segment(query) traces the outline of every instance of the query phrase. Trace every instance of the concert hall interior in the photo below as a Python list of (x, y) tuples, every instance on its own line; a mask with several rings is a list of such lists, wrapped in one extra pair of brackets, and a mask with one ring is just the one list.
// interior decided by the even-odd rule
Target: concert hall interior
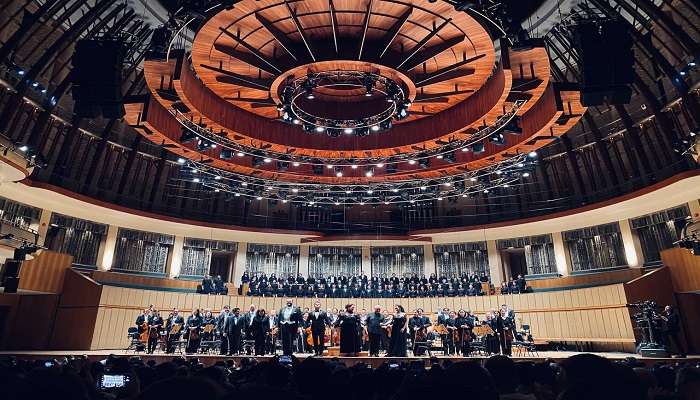
[[(647, 387), (644, 398), (700, 398), (700, 309), (700, 5), (688, 0), (5, 0), (0, 15), (0, 382), (18, 382), (9, 398), (30, 398), (51, 390), (33, 384), (42, 375), (63, 383), (64, 375), (91, 369), (87, 396), (144, 397), (165, 382), (164, 396), (189, 394), (187, 382), (162, 381), (168, 375), (216, 380), (230, 395), (245, 377), (274, 380), (264, 365), (294, 372), (281, 387), (297, 395), (319, 397), (322, 389), (304, 389), (296, 377), (316, 371), (328, 382), (362, 381), (362, 367), (378, 381), (396, 371), (423, 377), (415, 392), (404, 386), (368, 389), (371, 396), (450, 396), (457, 387), (437, 385), (443, 377), (470, 376), (458, 388), (479, 398), (604, 398), (618, 392), (584, 384), (597, 379)], [(354, 387), (337, 396), (362, 397)], [(141, 391), (129, 391), (139, 379)]]

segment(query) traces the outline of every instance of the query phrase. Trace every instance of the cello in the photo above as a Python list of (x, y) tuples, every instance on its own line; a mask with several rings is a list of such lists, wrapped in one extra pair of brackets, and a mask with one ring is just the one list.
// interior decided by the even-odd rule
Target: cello
[(145, 318), (143, 323), (140, 325), (141, 332), (139, 336), (139, 341), (140, 341), (145, 344), (147, 344), (149, 337), (150, 334), (150, 330), (148, 324), (147, 318)]

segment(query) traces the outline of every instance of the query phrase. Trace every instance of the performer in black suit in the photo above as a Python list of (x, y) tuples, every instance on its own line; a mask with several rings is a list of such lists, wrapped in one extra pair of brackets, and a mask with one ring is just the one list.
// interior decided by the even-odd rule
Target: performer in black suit
[(330, 325), (330, 320), (326, 312), (321, 309), (321, 304), (319, 301), (315, 301), (313, 311), (309, 312), (309, 318), (312, 336), (313, 348), (315, 355), (321, 356), (323, 354), (325, 346), (324, 340), (326, 327)]
[(665, 322), (665, 326), (663, 332), (666, 342), (672, 342), (679, 356), (685, 357), (684, 347), (679, 339), (680, 327), (680, 318), (676, 309), (672, 305), (668, 305), (664, 308), (664, 312), (662, 318)]
[(374, 312), (367, 315), (366, 321), (369, 343), (369, 356), (379, 356), (380, 345), (382, 336), (384, 332), (384, 325), (386, 322), (386, 317), (381, 312), (381, 308), (379, 305), (375, 305)]
[(428, 317), (423, 314), (423, 308), (419, 308), (415, 310), (414, 316), (410, 318), (409, 323), (410, 332), (412, 340), (412, 343), (414, 343), (414, 355), (420, 355), (424, 354), (425, 348), (422, 346), (415, 347), (416, 340), (416, 336), (419, 336), (419, 342), (423, 341), (427, 335), (426, 331), (428, 327), (432, 325)]
[(285, 355), (292, 355), (294, 346), (293, 342), (297, 336), (299, 325), (302, 319), (302, 313), (299, 307), (294, 306), (291, 298), (286, 300), (286, 306), (281, 309), (278, 314), (277, 322), (282, 341), (283, 353)]
[(222, 341), (222, 349), (223, 347), (223, 342), (227, 342), (227, 355), (237, 354), (239, 351), (243, 327), (245, 327), (245, 320), (240, 316), (240, 312), (239, 308), (234, 308), (233, 311), (225, 316), (223, 327), (223, 333), (224, 337)]
[(269, 318), (266, 314), (265, 309), (258, 309), (253, 320), (250, 329), (252, 333), (255, 343), (254, 345), (255, 349), (255, 356), (261, 355), (259, 356), (265, 355), (266, 340), (270, 331), (270, 323)]
[(152, 314), (148, 318), (148, 329), (149, 327), (148, 345), (147, 350), (148, 354), (153, 354), (158, 342), (160, 335), (160, 330), (164, 322), (158, 311), (159, 310), (153, 310)]
[[(182, 329), (184, 325), (184, 319), (179, 313), (177, 309), (173, 309), (166, 323), (166, 329), (168, 333), (167, 338), (166, 353), (174, 353), (174, 343), (181, 337), (182, 333)], [(172, 334), (171, 332), (176, 329), (178, 333)]]
[(220, 355), (224, 355), (228, 354), (228, 341), (225, 335), (224, 326), (226, 317), (231, 314), (230, 306), (224, 304), (222, 311), (216, 318), (216, 329), (219, 335), (221, 340), (220, 351)]
[(256, 306), (252, 303), (249, 308), (249, 311), (242, 315), (243, 319), (243, 331), (246, 340), (253, 340), (252, 332), (250, 328), (252, 324), (254, 318), (256, 314)]

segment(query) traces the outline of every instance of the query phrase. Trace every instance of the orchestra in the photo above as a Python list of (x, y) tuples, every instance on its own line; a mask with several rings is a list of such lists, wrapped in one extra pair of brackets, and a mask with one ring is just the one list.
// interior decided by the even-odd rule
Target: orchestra
[[(510, 355), (516, 332), (515, 312), (504, 303), (499, 309), (487, 311), (483, 322), (469, 310), (451, 310), (445, 307), (438, 310), (434, 322), (419, 308), (413, 310), (413, 315), (409, 317), (402, 306), (397, 303), (389, 313), (377, 304), (370, 313), (363, 309), (357, 314), (355, 304), (347, 304), (343, 311), (321, 308), (321, 300), (315, 300), (312, 308), (300, 308), (290, 297), (279, 311), (270, 314), (252, 303), (244, 314), (239, 308), (231, 308), (226, 304), (217, 316), (209, 309), (195, 309), (185, 320), (175, 307), (165, 320), (153, 306), (141, 311), (134, 322), (147, 353), (152, 354), (159, 349), (167, 353), (182, 352), (193, 354), (214, 351), (221, 355), (261, 355), (276, 354), (279, 349), (283, 355), (307, 353), (322, 357), (329, 348), (338, 348), (338, 355), (355, 356), (366, 350), (369, 357), (378, 357), (382, 354), (393, 357), (406, 357), (409, 351), (415, 356), (423, 355), (433, 349), (442, 350), (443, 355), (468, 357), (473, 354), (475, 348), (482, 348), (486, 353)], [(669, 320), (673, 323), (675, 316), (671, 311)]]

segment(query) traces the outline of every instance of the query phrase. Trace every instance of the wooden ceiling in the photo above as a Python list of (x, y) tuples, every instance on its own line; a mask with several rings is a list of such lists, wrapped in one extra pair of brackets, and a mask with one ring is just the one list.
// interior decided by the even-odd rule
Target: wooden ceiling
[(322, 61), (334, 61), (335, 68), (343, 68), (343, 61), (365, 61), (390, 68), (408, 76), (415, 84), (416, 96), (412, 114), (405, 122), (433, 115), (466, 99), (482, 86), (492, 73), (495, 60), (494, 46), (486, 30), (475, 20), (444, 2), (433, 3), (392, 0), (244, 0), (228, 11), (221, 12), (205, 23), (197, 33), (192, 49), (192, 64), (201, 81), (220, 97), (228, 99), (254, 99), (258, 101), (229, 100), (233, 105), (268, 118), (279, 118), (275, 105), (263, 106), (259, 101), (275, 97), (274, 90), (270, 90), (271, 82), (293, 69), (296, 77), (306, 74), (307, 67)]

